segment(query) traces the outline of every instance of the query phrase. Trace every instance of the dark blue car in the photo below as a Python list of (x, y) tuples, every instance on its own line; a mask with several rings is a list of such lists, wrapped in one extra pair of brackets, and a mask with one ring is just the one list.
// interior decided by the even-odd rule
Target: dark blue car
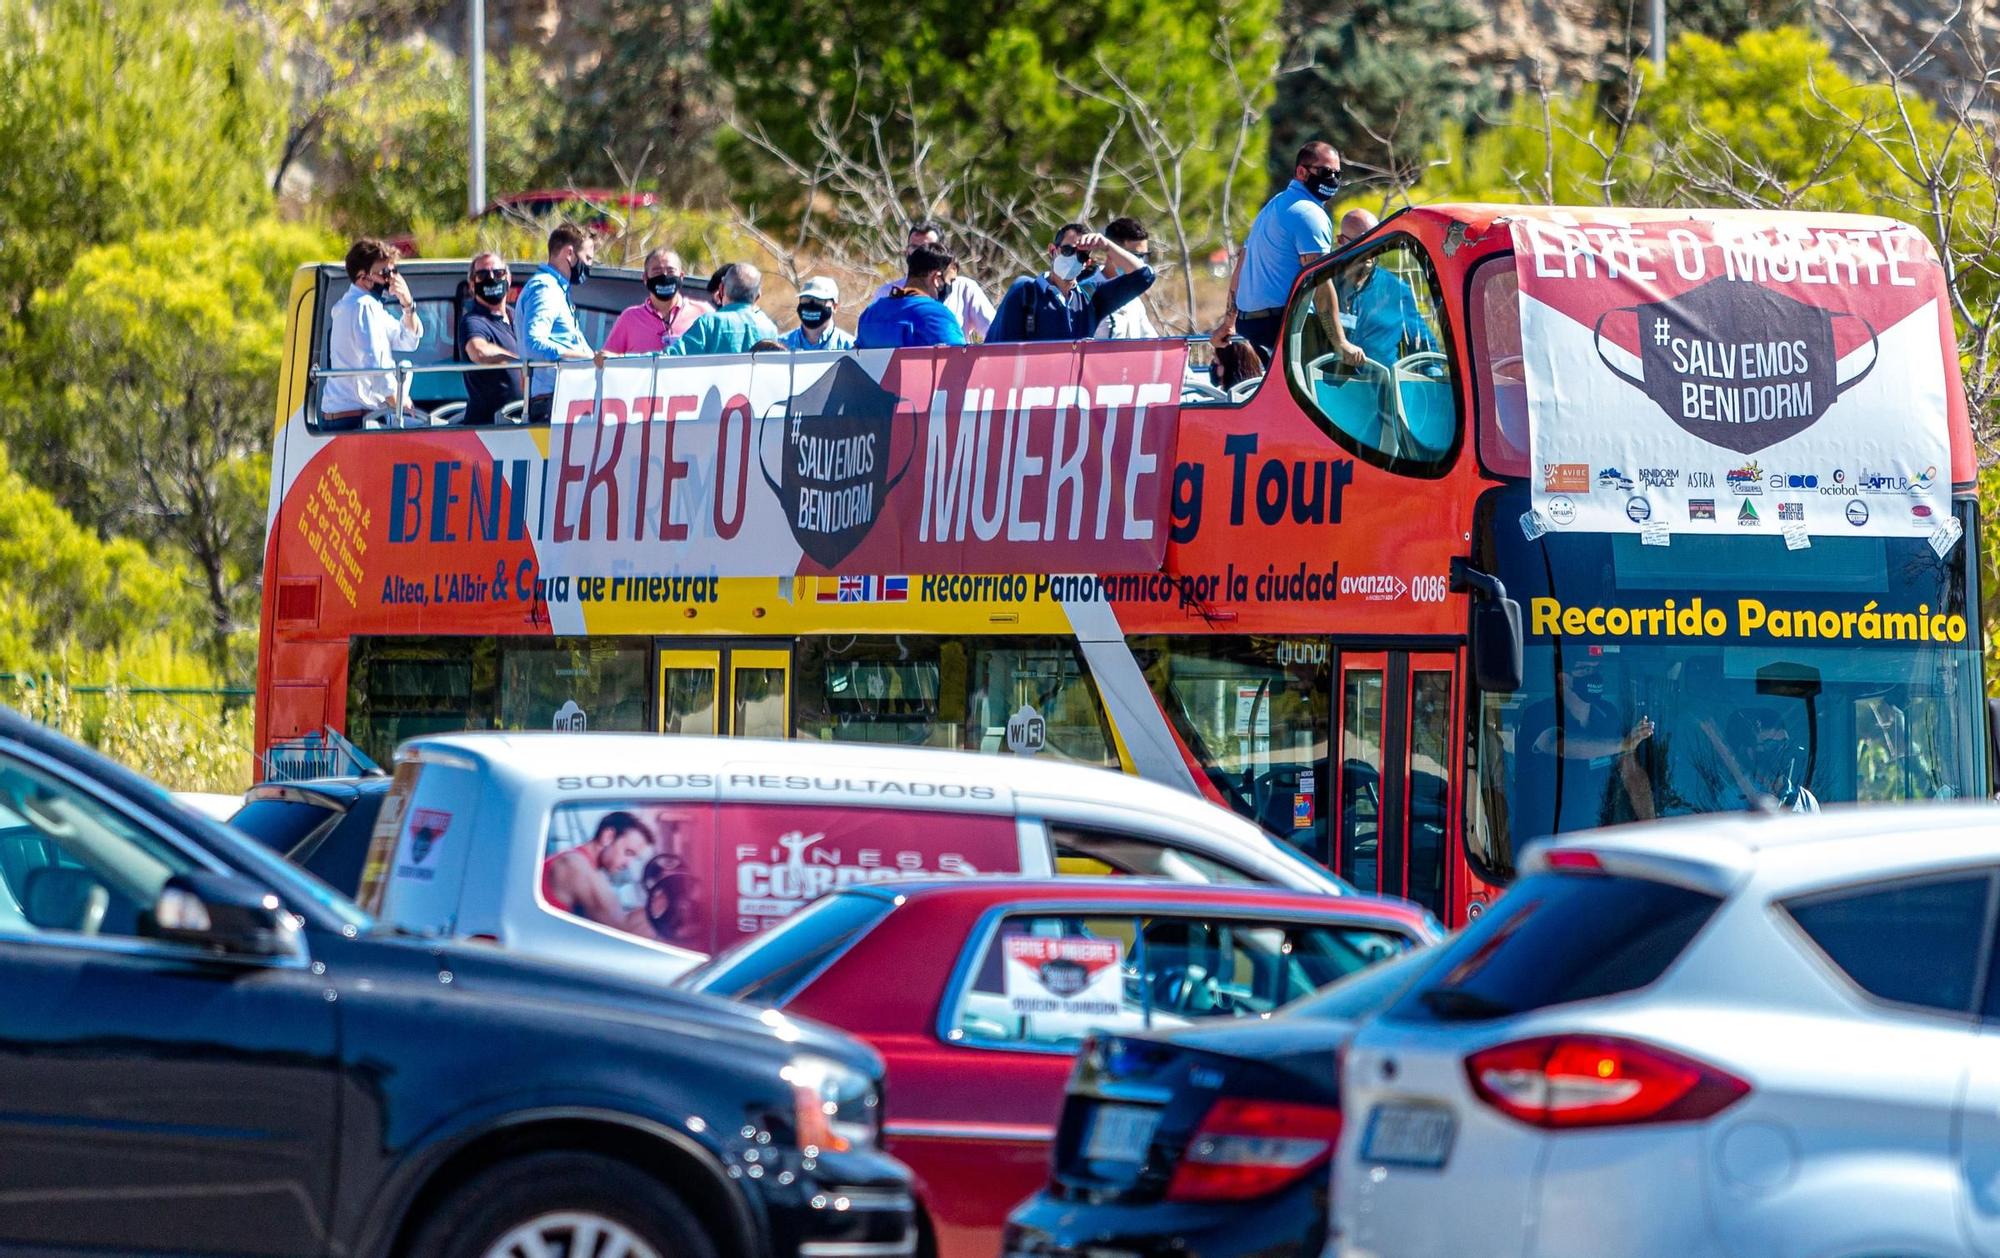
[(881, 1062), (870, 1050), (829, 1029), (701, 997), (525, 961), (479, 945), (457, 946), (382, 933), (355, 906), (252, 842), (186, 811), (155, 785), (0, 708), (0, 1252), (112, 1255), (337, 1255), (486, 1258), (517, 1254), (891, 1258), (915, 1244), (907, 1172), (879, 1150)]

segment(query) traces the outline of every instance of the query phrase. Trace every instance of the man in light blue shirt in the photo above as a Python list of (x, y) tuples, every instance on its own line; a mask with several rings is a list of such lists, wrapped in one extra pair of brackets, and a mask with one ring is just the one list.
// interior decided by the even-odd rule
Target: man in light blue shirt
[(815, 276), (805, 282), (799, 291), (798, 312), (800, 326), (782, 337), (787, 348), (796, 351), (843, 351), (855, 348), (855, 337), (836, 326), (833, 320), (839, 304), (838, 288), (834, 280), (826, 276)]
[[(596, 250), (594, 235), (566, 222), (553, 229), (548, 239), (548, 260), (524, 283), (514, 309), (524, 358), (531, 361), (602, 359), (587, 343), (569, 296), (570, 286), (587, 281)], [(552, 367), (530, 370), (528, 419), (532, 423), (549, 423), (557, 373)]]
[(725, 269), (722, 279), (722, 306), (699, 317), (683, 336), (667, 348), (665, 354), (681, 356), (748, 353), (761, 341), (780, 339), (775, 324), (755, 305), (761, 297), (761, 272), (750, 263), (735, 263)]
[[(1333, 249), (1333, 227), (1325, 206), (1339, 191), (1341, 159), (1329, 144), (1315, 140), (1302, 147), (1297, 154), (1293, 180), (1261, 209), (1250, 228), (1232, 274), (1226, 312), (1212, 339), (1220, 346), (1238, 332), (1270, 361), (1282, 331), (1285, 305), (1297, 276)], [(1359, 365), (1363, 353), (1347, 339), (1339, 319), (1336, 299), (1329, 282), (1315, 288), (1316, 310), (1334, 349), (1349, 365)]]
[[(1341, 322), (1351, 341), (1360, 346), (1370, 360), (1392, 368), (1407, 355), (1437, 351), (1437, 345), (1410, 285), (1399, 274), (1378, 265), (1379, 253), (1343, 266), (1334, 287), (1341, 307)], [(1343, 216), (1335, 245), (1344, 246), (1367, 235), (1377, 224), (1376, 216), (1364, 209), (1353, 209)]]

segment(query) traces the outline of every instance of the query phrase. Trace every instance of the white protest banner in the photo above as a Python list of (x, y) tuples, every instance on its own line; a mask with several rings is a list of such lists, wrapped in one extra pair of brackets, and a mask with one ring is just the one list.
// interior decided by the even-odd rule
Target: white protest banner
[(1581, 210), (1573, 218), (1523, 217), (1513, 220), (1536, 510), (1557, 530), (1638, 533), (1664, 523), (1674, 532), (1928, 535), (1950, 511), (1950, 341), (1942, 271), (1922, 234), (1885, 219), (1692, 215), (1648, 221), (1613, 213), (1596, 222)]

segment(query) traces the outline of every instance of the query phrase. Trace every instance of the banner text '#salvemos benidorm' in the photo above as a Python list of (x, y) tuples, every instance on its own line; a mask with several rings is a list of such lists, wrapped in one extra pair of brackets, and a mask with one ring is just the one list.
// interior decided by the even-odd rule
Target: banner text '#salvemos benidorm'
[(1948, 319), (1942, 271), (1922, 234), (1886, 220), (1781, 228), (1749, 215), (1646, 221), (1513, 221), (1536, 511), (1543, 527), (1572, 532), (1671, 532), (1929, 535), (1949, 516)]

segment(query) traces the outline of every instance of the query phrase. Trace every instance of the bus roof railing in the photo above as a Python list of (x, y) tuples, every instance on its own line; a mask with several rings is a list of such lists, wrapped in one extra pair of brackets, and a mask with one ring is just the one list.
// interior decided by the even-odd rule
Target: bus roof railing
[[(457, 362), (418, 365), (405, 358), (388, 367), (329, 368), (315, 365), (309, 368), (308, 377), (314, 390), (309, 415), (318, 413), (318, 391), (325, 381), (340, 378), (376, 378), (394, 376), (397, 396), (408, 400), (411, 380), (421, 376), (448, 376), (483, 371), (573, 371), (590, 370), (597, 373), (598, 403), (602, 400), (603, 369), (612, 365), (632, 363), (651, 363), (656, 366), (663, 360), (683, 357), (662, 351), (605, 356), (601, 364), (593, 358), (523, 360), (498, 364), (480, 364)], [(1209, 334), (1191, 333), (1178, 337), (1165, 336), (1152, 339), (1184, 342), (1190, 349), (1211, 345)], [(769, 354), (806, 352), (811, 353), (849, 354), (854, 350), (797, 351), (788, 349), (760, 351)], [(1183, 383), (1200, 385), (1198, 366), (1191, 361)], [(370, 414), (370, 418), (394, 416), (402, 412), (387, 405)], [(1197, 400), (1221, 400), (1224, 395), (1208, 398), (1213, 386), (1203, 391)], [(1232, 335), (1231, 341), (1243, 341), (1241, 335)], [(405, 402), (407, 409), (418, 409)]]

